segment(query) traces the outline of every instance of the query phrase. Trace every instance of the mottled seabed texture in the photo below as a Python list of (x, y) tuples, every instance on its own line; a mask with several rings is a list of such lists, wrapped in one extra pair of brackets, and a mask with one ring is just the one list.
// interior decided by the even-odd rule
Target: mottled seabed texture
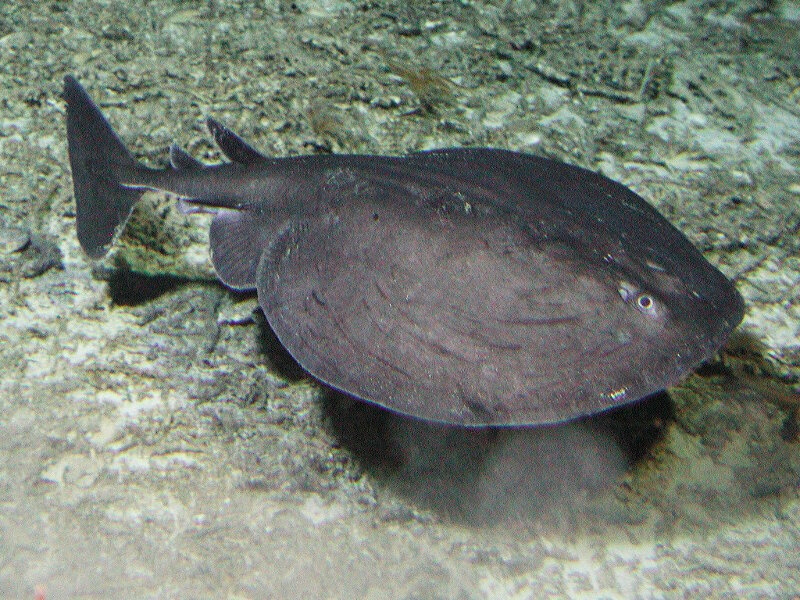
[[(326, 2), (127, 3), (3, 3), (0, 7), (0, 587), (1, 597), (32, 597), (37, 586), (48, 598), (165, 597), (497, 598), (570, 597), (791, 597), (800, 587), (800, 453), (797, 382), (800, 370), (800, 4), (743, 2), (507, 3)], [(529, 152), (592, 168), (633, 188), (683, 231), (714, 265), (735, 281), (746, 302), (745, 320), (720, 356), (667, 393), (594, 419), (548, 428), (468, 430), (405, 419), (324, 390), (303, 375), (270, 333), (253, 296), (232, 293), (217, 283), (208, 258), (208, 215), (181, 215), (172, 200), (150, 193), (137, 207), (127, 230), (107, 260), (93, 265), (78, 248), (60, 91), (66, 73), (73, 73), (91, 90), (137, 159), (162, 167), (172, 141), (208, 163), (220, 159), (203, 122), (211, 114), (268, 155), (336, 152), (390, 154), (440, 147), (491, 146)]]

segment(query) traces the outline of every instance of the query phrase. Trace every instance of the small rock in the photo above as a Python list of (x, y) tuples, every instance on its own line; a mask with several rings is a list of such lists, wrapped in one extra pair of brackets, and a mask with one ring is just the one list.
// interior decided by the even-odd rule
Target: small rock
[(35, 278), (54, 268), (63, 269), (62, 257), (62, 253), (55, 243), (48, 239), (35, 235), (31, 235), (29, 241), (22, 252), (21, 259), (15, 266), (15, 270), (24, 278)]
[(5, 254), (11, 254), (24, 250), (31, 240), (29, 232), (17, 227), (0, 224), (0, 253)]

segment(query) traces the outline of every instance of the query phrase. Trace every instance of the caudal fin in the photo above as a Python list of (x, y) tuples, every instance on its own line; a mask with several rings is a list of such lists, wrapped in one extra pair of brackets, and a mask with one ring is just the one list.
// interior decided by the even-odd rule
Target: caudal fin
[(134, 206), (145, 190), (121, 185), (118, 176), (120, 170), (135, 168), (138, 164), (84, 89), (73, 76), (66, 76), (64, 82), (64, 96), (67, 105), (66, 118), (69, 157), (71, 166), (76, 206), (76, 222), (78, 239), (85, 253), (92, 258), (100, 258), (106, 254), (117, 231), (121, 230), (131, 213)]

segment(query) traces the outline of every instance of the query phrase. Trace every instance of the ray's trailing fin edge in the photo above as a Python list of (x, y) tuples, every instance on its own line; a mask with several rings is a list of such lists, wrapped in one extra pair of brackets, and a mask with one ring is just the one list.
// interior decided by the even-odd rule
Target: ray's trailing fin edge
[(732, 283), (646, 201), (626, 187), (592, 171), (532, 155), (489, 148), (442, 149), (399, 156), (337, 155), (267, 158), (211, 117), (207, 127), (229, 162), (206, 166), (175, 145), (170, 150), (171, 168), (153, 169), (136, 162), (78, 81), (65, 78), (68, 147), (74, 185), (79, 243), (91, 258), (103, 257), (146, 188), (175, 194), (189, 208), (215, 212), (209, 236), (213, 265), (219, 278), (232, 289), (257, 290), (260, 305), (279, 340), (309, 374), (329, 386), (400, 413), (427, 420), (471, 426), (528, 425), (563, 422), (633, 402), (678, 382), (718, 350), (743, 317), (744, 304)]

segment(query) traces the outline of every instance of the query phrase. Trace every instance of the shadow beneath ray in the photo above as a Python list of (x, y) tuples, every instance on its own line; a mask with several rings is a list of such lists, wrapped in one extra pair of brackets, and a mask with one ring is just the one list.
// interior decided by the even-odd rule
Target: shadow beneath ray
[(106, 279), (109, 285), (109, 294), (114, 305), (122, 306), (136, 306), (150, 302), (185, 285), (194, 282), (190, 279), (171, 275), (148, 275), (124, 269), (114, 269), (107, 273)]
[[(415, 506), (448, 520), (469, 525), (530, 525), (572, 534), (584, 531), (607, 535), (611, 526), (628, 533), (633, 526), (643, 525), (636, 535), (653, 535), (655, 540), (680, 535), (707, 535), (725, 524), (740, 523), (743, 518), (777, 506), (796, 489), (800, 463), (797, 459), (797, 394), (744, 376), (729, 355), (724, 364), (714, 360), (667, 393), (661, 393), (606, 413), (564, 424), (540, 427), (470, 428), (443, 425), (406, 417), (325, 387), (320, 401), (327, 429), (356, 460), (373, 481), (385, 519), (413, 518)], [(287, 378), (302, 378), (305, 374), (259, 317), (265, 357)]]
[(281, 343), (269, 324), (262, 310), (258, 309), (253, 316), (256, 323), (257, 343), (259, 351), (265, 359), (270, 369), (275, 371), (280, 377), (290, 382), (294, 382), (310, 376), (307, 374)]
[[(470, 428), (429, 422), (395, 413), (323, 385), (321, 399), (323, 413), (332, 433), (374, 479), (418, 507), (430, 510), (445, 518), (468, 523), (492, 523), (535, 518), (544, 511), (586, 502), (586, 498), (614, 488), (631, 465), (648, 455), (674, 417), (674, 406), (668, 394), (660, 393), (638, 402), (578, 421), (550, 426)], [(256, 317), (260, 348), (269, 364), (287, 379), (296, 380), (308, 376), (278, 340), (262, 313)]]
[(371, 474), (417, 506), (431, 510), (445, 518), (472, 523), (494, 523), (535, 517), (548, 509), (565, 506), (614, 487), (631, 464), (645, 455), (662, 436), (666, 425), (674, 413), (668, 394), (659, 394), (636, 404), (580, 421), (550, 426), (502, 428), (468, 428), (430, 423), (398, 415), (329, 389), (322, 400), (335, 434)]

